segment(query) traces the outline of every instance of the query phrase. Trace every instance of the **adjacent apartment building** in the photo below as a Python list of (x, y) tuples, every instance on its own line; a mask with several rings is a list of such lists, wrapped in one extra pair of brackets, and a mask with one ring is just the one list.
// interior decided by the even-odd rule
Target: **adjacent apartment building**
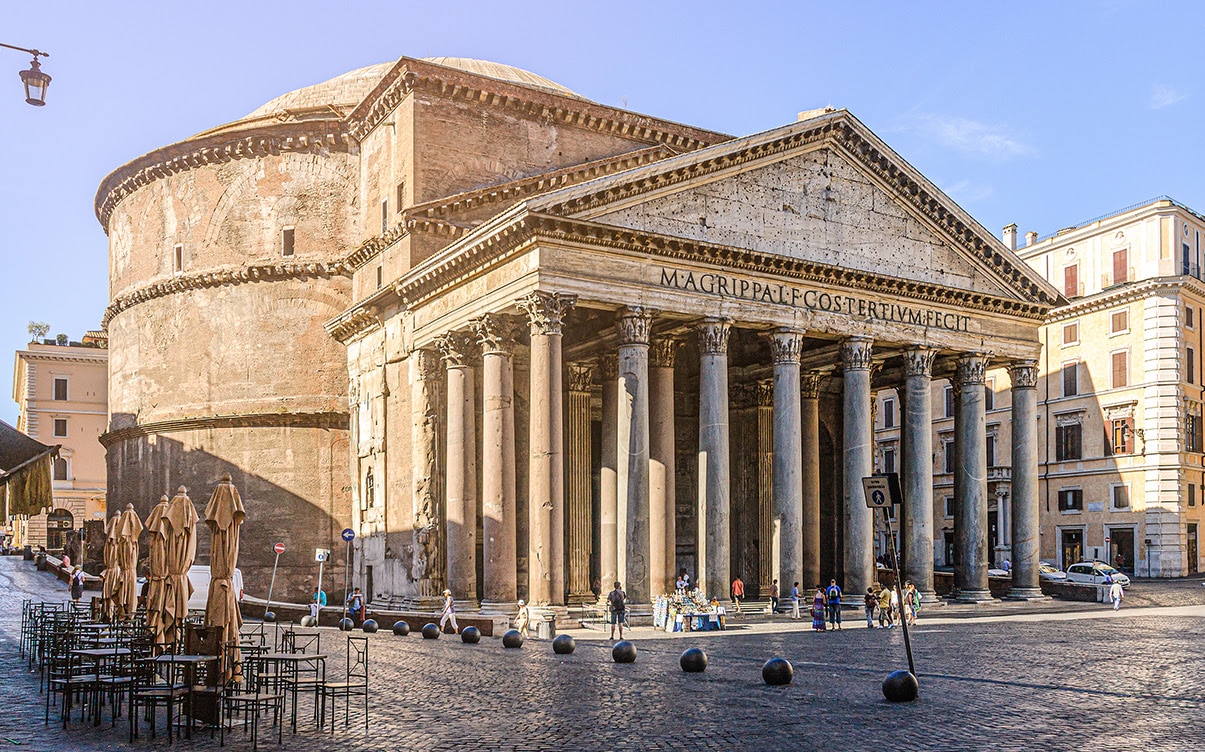
[(18, 430), (47, 445), (61, 445), (53, 467), (54, 510), (23, 520), (13, 520), (11, 534), (18, 545), (45, 546), (51, 550), (62, 549), (69, 531), (80, 528), (84, 520), (105, 518), (106, 474), (105, 451), (98, 439), (107, 427), (108, 340), (103, 332), (90, 332), (77, 343), (64, 337), (33, 342), (15, 355), (13, 398), (19, 407)]
[[(1063, 568), (1083, 559), (1104, 559), (1140, 576), (1173, 577), (1197, 573), (1201, 568), (1200, 536), (1205, 523), (1205, 473), (1202, 432), (1205, 285), (1200, 278), (1205, 217), (1169, 198), (1162, 197), (1058, 232), (1041, 240), (1032, 232), (1018, 249), (1016, 225), (1004, 229), (1004, 242), (1062, 292), (1069, 303), (1050, 312), (1041, 333), (1043, 347), (1039, 365), (1040, 557)], [(1009, 374), (1001, 370), (988, 373), (986, 422), (990, 506), (988, 528), (997, 566), (1010, 557), (1009, 503), (1011, 415)], [(935, 563), (953, 564), (953, 393), (948, 380), (934, 379), (934, 479)], [(879, 393), (876, 422), (877, 466), (882, 471), (895, 471), (899, 455), (899, 395), (893, 390)]]

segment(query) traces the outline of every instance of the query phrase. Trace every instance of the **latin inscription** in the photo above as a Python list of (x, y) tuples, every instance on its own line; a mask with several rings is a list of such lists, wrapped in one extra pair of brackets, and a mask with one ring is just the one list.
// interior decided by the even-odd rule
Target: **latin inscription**
[(660, 272), (660, 286), (734, 299), (774, 304), (809, 310), (841, 314), (879, 321), (945, 329), (958, 332), (969, 331), (969, 316), (916, 307), (895, 303), (879, 302), (851, 295), (837, 294), (780, 283), (768, 283), (724, 274), (691, 272), (662, 268)]

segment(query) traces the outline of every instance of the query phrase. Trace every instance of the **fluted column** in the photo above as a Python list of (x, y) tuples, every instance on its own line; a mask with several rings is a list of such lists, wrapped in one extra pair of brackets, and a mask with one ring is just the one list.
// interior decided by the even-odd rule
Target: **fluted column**
[(1039, 510), (1037, 432), (1037, 391), (1038, 371), (1035, 361), (1027, 360), (1012, 364), (1009, 369), (1012, 386), (1012, 444), (1011, 501), (1012, 587), (1007, 597), (1011, 599), (1037, 599), (1042, 597), (1039, 576)]
[(618, 506), (621, 511), (619, 538), (623, 553), (622, 582), (631, 602), (640, 605), (651, 603), (650, 569), (649, 422), (649, 382), (648, 361), (651, 324), (654, 312), (641, 307), (629, 307), (620, 311), (616, 324), (619, 342), (618, 363), (619, 406), (618, 431)]
[(674, 368), (678, 341), (666, 338), (652, 340), (650, 352), (650, 591), (655, 596), (673, 590), (676, 571), (675, 496)]
[(959, 601), (976, 603), (992, 601), (987, 574), (991, 557), (987, 526), (988, 512), (986, 461), (985, 374), (987, 358), (980, 354), (966, 354), (959, 357), (957, 364), (958, 418), (955, 437), (958, 445), (956, 473), (960, 478), (961, 496), (954, 500), (962, 508), (961, 525), (955, 528), (956, 545), (960, 553), (955, 567), (956, 579), (962, 584), (956, 596)]
[(842, 343), (844, 389), (843, 402), (844, 480), (844, 590), (851, 602), (861, 604), (861, 596), (874, 581), (875, 573), (873, 536), (874, 532), (872, 510), (866, 506), (861, 478), (873, 474), (873, 430), (871, 414), (872, 402), (870, 371), (871, 367), (872, 340), (862, 337), (853, 337)]
[(730, 462), (727, 354), (727, 348), (731, 322), (726, 319), (708, 319), (698, 327), (700, 356), (699, 460), (698, 481), (698, 525), (699, 582), (706, 596), (722, 598), (726, 596), (730, 579), (730, 537), (729, 466)]
[(457, 601), (464, 601), (464, 606), (475, 607), (477, 603), (476, 562), (476, 443), (474, 377), (469, 361), (475, 347), (471, 337), (463, 333), (450, 333), (436, 340), (446, 365), (446, 443), (445, 464), (447, 579), (446, 585)]
[(513, 323), (509, 318), (488, 314), (471, 323), (482, 349), (482, 497), (483, 519), (483, 611), (513, 612), (517, 595), (515, 448), (513, 390)]
[(423, 597), (435, 597), (443, 590), (444, 552), (441, 545), (444, 531), (440, 529), (442, 515), (439, 505), (437, 469), (438, 459), (437, 437), (438, 415), (438, 357), (432, 350), (416, 349), (409, 356), (410, 370), (412, 427), (411, 436), (412, 483), (413, 501), (414, 569), (420, 573), (418, 580), (418, 596)]
[(613, 582), (623, 580), (619, 570), (618, 539), (618, 355), (606, 354), (600, 359), (601, 397), (600, 498), (600, 572), (602, 588), (599, 600), (604, 602)]
[(905, 382), (901, 401), (904, 412), (901, 436), (902, 449), (903, 533), (904, 543), (903, 576), (917, 587), (923, 599), (930, 601), (936, 600), (934, 585), (933, 475), (931, 374), (935, 351), (926, 347), (914, 347), (903, 350), (903, 358)]
[(804, 592), (819, 582), (803, 580), (803, 478), (804, 462), (802, 449), (803, 431), (801, 411), (800, 361), (803, 337), (801, 331), (781, 329), (769, 335), (773, 365), (773, 422), (772, 503), (774, 518), (778, 527), (777, 543), (779, 547), (775, 577), (780, 580), (780, 591), (788, 592), (793, 582), (800, 581)]
[[(820, 569), (820, 471), (818, 398), (824, 376), (816, 371), (801, 375), (801, 433), (802, 437), (801, 458), (801, 524), (802, 542), (801, 571), (801, 587), (809, 588), (823, 582)], [(780, 590), (785, 587), (788, 594), (792, 582), (780, 577)]]
[(568, 393), (568, 498), (566, 520), (568, 535), (568, 585), (570, 602), (578, 604), (592, 600), (590, 569), (592, 545), (591, 413), (590, 409), (591, 391), (596, 365), (592, 362), (575, 362), (568, 365), (569, 388)]
[(528, 548), (529, 602), (534, 605), (564, 605), (564, 457), (563, 453), (562, 330), (564, 318), (575, 305), (577, 296), (536, 291), (516, 303), (527, 315), (530, 329), (529, 478), (529, 543)]

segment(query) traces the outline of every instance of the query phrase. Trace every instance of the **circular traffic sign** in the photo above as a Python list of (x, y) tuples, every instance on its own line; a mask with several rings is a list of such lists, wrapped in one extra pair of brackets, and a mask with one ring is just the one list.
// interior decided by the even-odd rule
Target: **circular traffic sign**
[(285, 545), (279, 542), (274, 545), (273, 549), (275, 554), (279, 555), (284, 553), (286, 549)]
[(351, 542), (355, 537), (355, 533), (351, 528), (347, 528), (342, 531), (341, 536), (343, 540), (347, 542)]

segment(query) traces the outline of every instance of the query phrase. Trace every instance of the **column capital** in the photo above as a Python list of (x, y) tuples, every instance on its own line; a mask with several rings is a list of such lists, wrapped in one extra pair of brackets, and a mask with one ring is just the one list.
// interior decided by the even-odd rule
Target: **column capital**
[(487, 313), (469, 323), (482, 349), (482, 354), (510, 354), (514, 343), (516, 328), (513, 317), (492, 313)]
[(524, 311), (527, 315), (531, 333), (541, 335), (561, 335), (564, 319), (575, 306), (577, 301), (576, 295), (553, 292), (534, 291), (516, 302), (517, 307)]
[(936, 354), (936, 350), (925, 346), (906, 347), (902, 354), (905, 377), (921, 376), (932, 378), (932, 367)]
[(1036, 360), (1025, 360), (1015, 361), (1008, 366), (1008, 372), (1014, 389), (1036, 389), (1038, 380), (1038, 372)]
[(732, 320), (725, 318), (708, 318), (698, 325), (700, 351), (702, 355), (723, 355), (727, 353), (728, 341)]
[(774, 403), (774, 380), (771, 378), (759, 380), (757, 383), (757, 405), (764, 407), (772, 407)]
[(619, 311), (616, 320), (616, 326), (620, 345), (648, 345), (650, 341), (651, 327), (652, 321), (657, 312), (653, 309), (637, 306), (624, 307)]
[(873, 340), (866, 337), (851, 337), (841, 342), (842, 366), (844, 371), (870, 370), (872, 363)]
[(982, 385), (986, 384), (986, 376), (987, 356), (980, 353), (967, 353), (958, 357), (955, 377), (957, 387)]
[(821, 372), (815, 371), (811, 371), (801, 375), (801, 391), (803, 399), (818, 399), (824, 376)]
[(458, 331), (459, 332), (450, 332), (435, 338), (435, 344), (442, 356), (447, 368), (451, 368), (471, 365), (477, 350), (477, 344), (470, 333)]
[(655, 367), (672, 368), (675, 366), (676, 354), (678, 347), (682, 344), (678, 339), (657, 337), (652, 340), (650, 352), (650, 366)]
[(415, 365), (418, 378), (423, 381), (430, 380), (437, 378), (438, 370), (439, 357), (434, 350), (423, 348), (412, 350), (410, 355)]
[(797, 364), (801, 361), (803, 336), (800, 330), (788, 328), (779, 328), (764, 335), (769, 342), (774, 364)]
[(605, 354), (600, 358), (599, 365), (603, 380), (615, 380), (618, 376), (618, 356), (615, 354)]
[(569, 363), (567, 367), (569, 378), (569, 391), (587, 393), (591, 391), (597, 364), (593, 361), (579, 361)]

